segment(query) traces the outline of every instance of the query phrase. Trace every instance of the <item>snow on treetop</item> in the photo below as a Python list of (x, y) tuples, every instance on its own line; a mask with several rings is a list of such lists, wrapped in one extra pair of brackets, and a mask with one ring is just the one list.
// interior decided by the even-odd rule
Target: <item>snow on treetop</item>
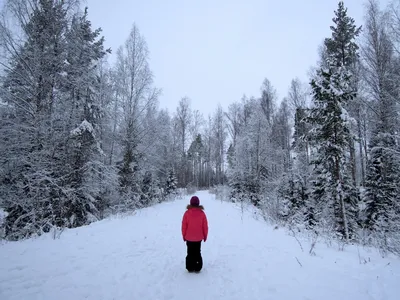
[(71, 135), (75, 136), (80, 135), (85, 131), (87, 131), (93, 134), (94, 134), (94, 129), (91, 123), (86, 120), (86, 119), (82, 121), (82, 122), (78, 127), (71, 131)]

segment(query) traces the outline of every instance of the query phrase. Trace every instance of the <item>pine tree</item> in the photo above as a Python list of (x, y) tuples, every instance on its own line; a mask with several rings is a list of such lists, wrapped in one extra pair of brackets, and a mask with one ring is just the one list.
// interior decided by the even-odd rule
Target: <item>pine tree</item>
[(375, 130), (369, 145), (370, 151), (370, 158), (367, 165), (366, 192), (365, 194), (367, 206), (366, 212), (367, 216), (366, 224), (368, 228), (374, 231), (381, 232), (386, 236), (393, 230), (400, 220), (398, 215), (399, 209), (399, 197), (400, 189), (399, 185), (400, 179), (400, 155), (393, 149), (396, 149), (395, 135), (389, 132), (381, 126), (377, 126)]
[(311, 229), (310, 222), (312, 225), (312, 210), (310, 210), (308, 190), (307, 182), (305, 180), (306, 176), (302, 177), (301, 175), (297, 173), (291, 172), (283, 176), (277, 195), (279, 199), (279, 202), (282, 202), (282, 212), (280, 212), (280, 217), (290, 225), (288, 226), (302, 226), (305, 224), (307, 229)]
[[(137, 205), (140, 198), (141, 183), (140, 173), (141, 171), (139, 163), (142, 155), (137, 149), (137, 143), (132, 141), (126, 141), (125, 146), (123, 160), (117, 163), (119, 179), (120, 191), (122, 198), (125, 203), (127, 209), (134, 209)], [(130, 125), (127, 130), (132, 130)]]
[(315, 165), (315, 187), (314, 196), (317, 203), (316, 207), (322, 207), (323, 202), (326, 206), (328, 215), (334, 213), (335, 223), (336, 230), (344, 237), (348, 240), (354, 230), (353, 226), (355, 217), (356, 202), (358, 200), (353, 196), (354, 188), (352, 181), (347, 172), (347, 165), (348, 159), (345, 151), (350, 133), (348, 126), (344, 117), (345, 112), (344, 107), (345, 102), (353, 99), (355, 93), (347, 88), (350, 76), (345, 69), (334, 70), (319, 71), (320, 79), (312, 81), (313, 93), (315, 107), (311, 109), (311, 114), (310, 118), (315, 127), (312, 129), (317, 154), (312, 163)]
[(354, 19), (347, 15), (347, 8), (345, 8), (342, 0), (338, 4), (338, 8), (333, 19), (335, 26), (331, 26), (332, 34), (331, 38), (326, 38), (324, 43), (326, 51), (328, 66), (335, 68), (347, 67), (350, 73), (352, 67), (358, 58), (358, 51), (359, 47), (355, 41), (355, 39), (359, 36), (362, 27), (356, 27)]
[(158, 186), (157, 182), (154, 178), (153, 174), (149, 171), (146, 171), (143, 177), (142, 184), (141, 183), (140, 203), (142, 207), (146, 207), (157, 202), (159, 202), (159, 197)]
[(102, 153), (100, 137), (100, 121), (104, 114), (103, 109), (100, 105), (99, 89), (100, 85), (97, 73), (97, 69), (102, 59), (110, 50), (104, 50), (104, 37), (99, 38), (102, 29), (92, 31), (90, 22), (88, 18), (88, 11), (86, 7), (82, 15), (75, 15), (72, 20), (71, 27), (66, 34), (67, 45), (66, 74), (64, 86), (67, 96), (68, 106), (64, 105), (59, 109), (68, 108), (66, 116), (68, 121), (65, 127), (70, 127), (70, 134), (65, 137), (66, 141), (65, 148), (67, 155), (65, 156), (67, 168), (62, 170), (65, 182), (74, 192), (70, 197), (60, 204), (66, 208), (61, 218), (69, 220), (65, 226), (73, 227), (87, 224), (90, 220), (98, 218), (100, 203), (105, 196), (104, 187), (106, 183), (99, 174), (107, 170), (101, 159)]
[(333, 20), (336, 26), (332, 26), (332, 38), (326, 39), (325, 44), (327, 51), (326, 63), (328, 67), (319, 70), (315, 79), (311, 81), (314, 105), (311, 109), (309, 119), (314, 126), (312, 130), (312, 137), (316, 153), (312, 162), (315, 166), (313, 180), (314, 190), (313, 194), (317, 213), (317, 220), (328, 217), (333, 218), (332, 224), (339, 235), (347, 240), (353, 237), (355, 229), (358, 197), (355, 187), (347, 166), (350, 162), (347, 151), (351, 137), (348, 115), (346, 109), (347, 104), (356, 96), (356, 92), (352, 87), (352, 75), (349, 65), (356, 57), (358, 48), (354, 40), (358, 34), (360, 29), (355, 28), (353, 19), (348, 17), (342, 1), (340, 1), (338, 11), (334, 11), (336, 16)]
[(233, 167), (234, 148), (234, 145), (231, 143), (230, 142), (227, 152), (227, 159), (228, 167), (231, 168)]
[(173, 196), (176, 194), (178, 181), (177, 180), (175, 173), (173, 169), (170, 169), (168, 173), (167, 181), (166, 182), (165, 195), (168, 196)]
[[(354, 90), (356, 94), (352, 100), (344, 103), (344, 108), (350, 117), (351, 121), (357, 106), (357, 83), (356, 69), (359, 62), (359, 55), (358, 53), (359, 47), (355, 40), (359, 35), (362, 27), (355, 27), (355, 21), (351, 17), (347, 16), (347, 8), (344, 7), (344, 4), (341, 0), (338, 5), (338, 9), (335, 13), (335, 17), (333, 20), (336, 26), (331, 26), (332, 33), (332, 37), (325, 39), (326, 55), (335, 61), (333, 62), (337, 67), (344, 66), (348, 72), (352, 75), (349, 82), (350, 88)], [(356, 173), (355, 150), (354, 142), (356, 139), (356, 135), (352, 131), (352, 122), (348, 122), (350, 133), (348, 140), (348, 145), (350, 158), (348, 162), (348, 167), (352, 177), (354, 186), (356, 183)]]

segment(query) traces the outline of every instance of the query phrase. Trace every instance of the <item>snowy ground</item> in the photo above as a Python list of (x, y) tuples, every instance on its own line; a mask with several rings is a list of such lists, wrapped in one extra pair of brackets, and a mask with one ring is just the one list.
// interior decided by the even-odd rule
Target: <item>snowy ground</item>
[(357, 248), (346, 248), (344, 252), (318, 244), (314, 256), (308, 255), (309, 246), (304, 244), (304, 253), (296, 240), (245, 213), (242, 220), (240, 210), (231, 204), (219, 201), (206, 192), (198, 192), (199, 196), (209, 219), (209, 239), (202, 246), (204, 266), (201, 274), (187, 274), (184, 264), (186, 249), (180, 233), (181, 219), (189, 198), (148, 208), (131, 217), (107, 219), (82, 228), (65, 231), (59, 239), (52, 240), (50, 236), (0, 245), (0, 299), (5, 300), (17, 299), (22, 300), (40, 299), (47, 300), (79, 299), (160, 300), (174, 299), (179, 300), (196, 299), (225, 300), (266, 299), (364, 300), (375, 299), (400, 300), (400, 260), (392, 257), (383, 259), (375, 251), (360, 250), (362, 258), (369, 262), (360, 264)]

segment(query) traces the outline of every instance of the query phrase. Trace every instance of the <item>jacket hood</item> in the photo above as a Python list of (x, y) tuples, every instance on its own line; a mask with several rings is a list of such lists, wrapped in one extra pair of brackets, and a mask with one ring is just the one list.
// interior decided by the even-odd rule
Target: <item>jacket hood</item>
[(197, 208), (198, 208), (202, 210), (204, 210), (204, 209), (203, 205), (195, 206), (193, 206), (189, 204), (190, 205), (187, 205), (186, 209)]

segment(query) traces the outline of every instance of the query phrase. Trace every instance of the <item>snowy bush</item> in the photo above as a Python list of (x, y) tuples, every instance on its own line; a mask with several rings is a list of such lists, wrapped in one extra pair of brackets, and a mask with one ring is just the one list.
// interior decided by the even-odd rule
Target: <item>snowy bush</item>
[(197, 189), (198, 190), (196, 186), (194, 184), (190, 183), (186, 186), (186, 193), (187, 195), (191, 195), (195, 193), (196, 193)]
[(216, 199), (223, 201), (226, 201), (230, 202), (231, 200), (231, 198), (230, 197), (232, 192), (230, 187), (227, 185), (216, 185), (209, 191), (214, 194), (215, 194)]
[(175, 173), (173, 169), (168, 170), (168, 174), (165, 186), (165, 195), (167, 196), (171, 196), (173, 197), (177, 195), (177, 188), (178, 190), (177, 184), (178, 182)]

